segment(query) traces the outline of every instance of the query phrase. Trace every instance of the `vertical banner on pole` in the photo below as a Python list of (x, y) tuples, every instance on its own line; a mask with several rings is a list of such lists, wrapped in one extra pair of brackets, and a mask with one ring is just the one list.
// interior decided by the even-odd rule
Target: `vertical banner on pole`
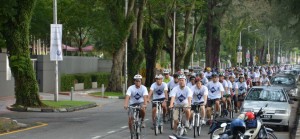
[(12, 76), (11, 71), (9, 64), (9, 60), (7, 54), (6, 56), (6, 80), (11, 80)]
[(53, 61), (61, 61), (63, 60), (62, 51), (62, 24), (51, 24), (51, 33), (50, 50), (50, 60)]
[(270, 63), (270, 54), (267, 54), (266, 61), (268, 63)]

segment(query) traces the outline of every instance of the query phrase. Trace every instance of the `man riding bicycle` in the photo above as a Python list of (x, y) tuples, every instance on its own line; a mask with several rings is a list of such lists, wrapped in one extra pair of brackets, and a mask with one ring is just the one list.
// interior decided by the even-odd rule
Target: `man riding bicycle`
[[(177, 86), (174, 88), (172, 90), (170, 94), (171, 99), (170, 106), (168, 107), (173, 108), (175, 104), (175, 107), (187, 107), (191, 106), (191, 102), (193, 93), (192, 92), (189, 87), (186, 86), (186, 79), (185, 75), (179, 75), (179, 86)], [(178, 117), (179, 111), (178, 109), (174, 109), (173, 112), (174, 126), (173, 128), (175, 132), (176, 132), (178, 124)], [(189, 127), (189, 120), (188, 120), (190, 116), (190, 109), (184, 109), (187, 121), (186, 119), (185, 127)]]
[(192, 92), (193, 92), (193, 96), (191, 110), (191, 116), (190, 120), (192, 120), (193, 111), (197, 110), (196, 109), (196, 108), (195, 104), (197, 103), (201, 105), (200, 108), (201, 114), (200, 112), (201, 117), (201, 121), (200, 119), (201, 124), (205, 124), (205, 106), (207, 102), (207, 100), (208, 90), (206, 86), (202, 85), (202, 83), (200, 79), (200, 78), (196, 77), (198, 78), (195, 79), (196, 85), (191, 88)]
[(235, 101), (237, 101), (237, 109), (239, 110), (242, 103), (243, 102), (247, 92), (247, 85), (245, 81), (244, 80), (244, 76), (245, 75), (241, 74), (239, 76), (239, 80), (240, 81), (236, 82), (236, 87), (235, 91), (236, 89)]
[[(225, 76), (224, 73), (220, 73), (219, 78), (219, 82), (222, 83), (224, 90), (224, 92), (222, 98), (222, 103), (224, 104), (228, 104), (227, 107), (229, 111), (231, 107), (230, 108), (231, 100), (230, 87), (228, 82), (227, 81), (224, 76)], [(232, 86), (231, 87), (232, 89)]]
[[(163, 120), (165, 123), (165, 115), (167, 110), (166, 103), (167, 99), (168, 101), (168, 93), (167, 95), (168, 88), (166, 83), (164, 82), (162, 82), (163, 77), (161, 74), (157, 75), (155, 77), (156, 82), (153, 83), (150, 88), (149, 95), (149, 102), (152, 95), (153, 95), (152, 101), (162, 101), (163, 116)], [(156, 108), (157, 107), (156, 104), (153, 103), (152, 106), (152, 116), (153, 126), (155, 126)]]
[(223, 95), (224, 91), (223, 85), (218, 81), (218, 75), (215, 73), (213, 73), (212, 76), (212, 81), (207, 84), (208, 92), (207, 110), (208, 118), (209, 120), (211, 117), (211, 108), (213, 104), (215, 104), (215, 108), (214, 109), (216, 113), (216, 115), (219, 115), (220, 107), (220, 99)]
[[(145, 125), (144, 121), (145, 113), (145, 109), (147, 105), (147, 101), (148, 93), (147, 88), (143, 85), (141, 84), (142, 80), (142, 76), (138, 74), (134, 76), (134, 85), (131, 85), (128, 89), (126, 93), (126, 95), (124, 103), (124, 109), (126, 109), (127, 111), (128, 105), (128, 101), (130, 106), (137, 106), (137, 105), (141, 106), (140, 114), (142, 123), (142, 126), (144, 129)], [(128, 111), (129, 118), (128, 122), (129, 128), (130, 131), (134, 130), (130, 128), (133, 123), (133, 118), (132, 114), (133, 112), (130, 108)]]
[(168, 83), (173, 79), (171, 75), (170, 77), (170, 71), (168, 69), (164, 69), (163, 72), (164, 75), (163, 82)]

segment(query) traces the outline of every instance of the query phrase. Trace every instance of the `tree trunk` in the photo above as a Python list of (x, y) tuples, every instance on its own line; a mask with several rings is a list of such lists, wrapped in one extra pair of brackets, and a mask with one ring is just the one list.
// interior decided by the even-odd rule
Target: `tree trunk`
[(15, 81), (15, 94), (16, 100), (15, 105), (30, 106), (41, 106), (42, 104), (39, 98), (38, 89), (38, 85), (32, 63), (30, 59), (29, 44), (29, 27), (31, 20), (32, 12), (35, 6), (36, 0), (17, 0), (18, 6), (14, 7), (17, 12), (15, 16), (10, 17), (7, 22), (6, 27), (10, 27), (3, 31), (3, 35), (6, 40), (6, 45), (8, 50), (9, 56), (10, 65)]
[(123, 67), (125, 47), (125, 42), (126, 42), (125, 40), (119, 50), (115, 53), (113, 55), (113, 63), (111, 71), (111, 74), (108, 86), (106, 89), (106, 91), (111, 91), (115, 92), (118, 91), (122, 91), (122, 75), (121, 77)]

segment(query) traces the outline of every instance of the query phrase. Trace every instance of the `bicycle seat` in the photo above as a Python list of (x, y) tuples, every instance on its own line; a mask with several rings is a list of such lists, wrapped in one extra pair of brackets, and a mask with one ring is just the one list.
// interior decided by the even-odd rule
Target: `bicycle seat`
[(221, 118), (216, 118), (215, 121), (222, 123), (228, 123), (232, 121), (232, 119), (224, 117), (219, 117)]

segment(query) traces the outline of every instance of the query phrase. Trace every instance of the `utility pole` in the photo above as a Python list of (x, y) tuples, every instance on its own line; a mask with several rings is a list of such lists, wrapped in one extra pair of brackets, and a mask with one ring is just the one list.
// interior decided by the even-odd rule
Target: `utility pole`
[[(55, 93), (54, 98), (57, 103), (58, 100), (58, 60), (57, 55), (56, 53), (55, 68)], [(57, 0), (53, 0), (53, 18), (54, 24), (57, 24)]]
[[(126, 39), (125, 46), (125, 92), (127, 89), (127, 82), (128, 78), (127, 67), (127, 61), (128, 55), (127, 57), (128, 53), (128, 47), (127, 49), (128, 45), (127, 47), (128, 44)], [(127, 17), (128, 5), (128, 0), (125, 0), (125, 19)]]
[(173, 21), (173, 50), (172, 65), (172, 72), (174, 75), (175, 71), (175, 34), (176, 20), (176, 2), (175, 0), (174, 6)]

